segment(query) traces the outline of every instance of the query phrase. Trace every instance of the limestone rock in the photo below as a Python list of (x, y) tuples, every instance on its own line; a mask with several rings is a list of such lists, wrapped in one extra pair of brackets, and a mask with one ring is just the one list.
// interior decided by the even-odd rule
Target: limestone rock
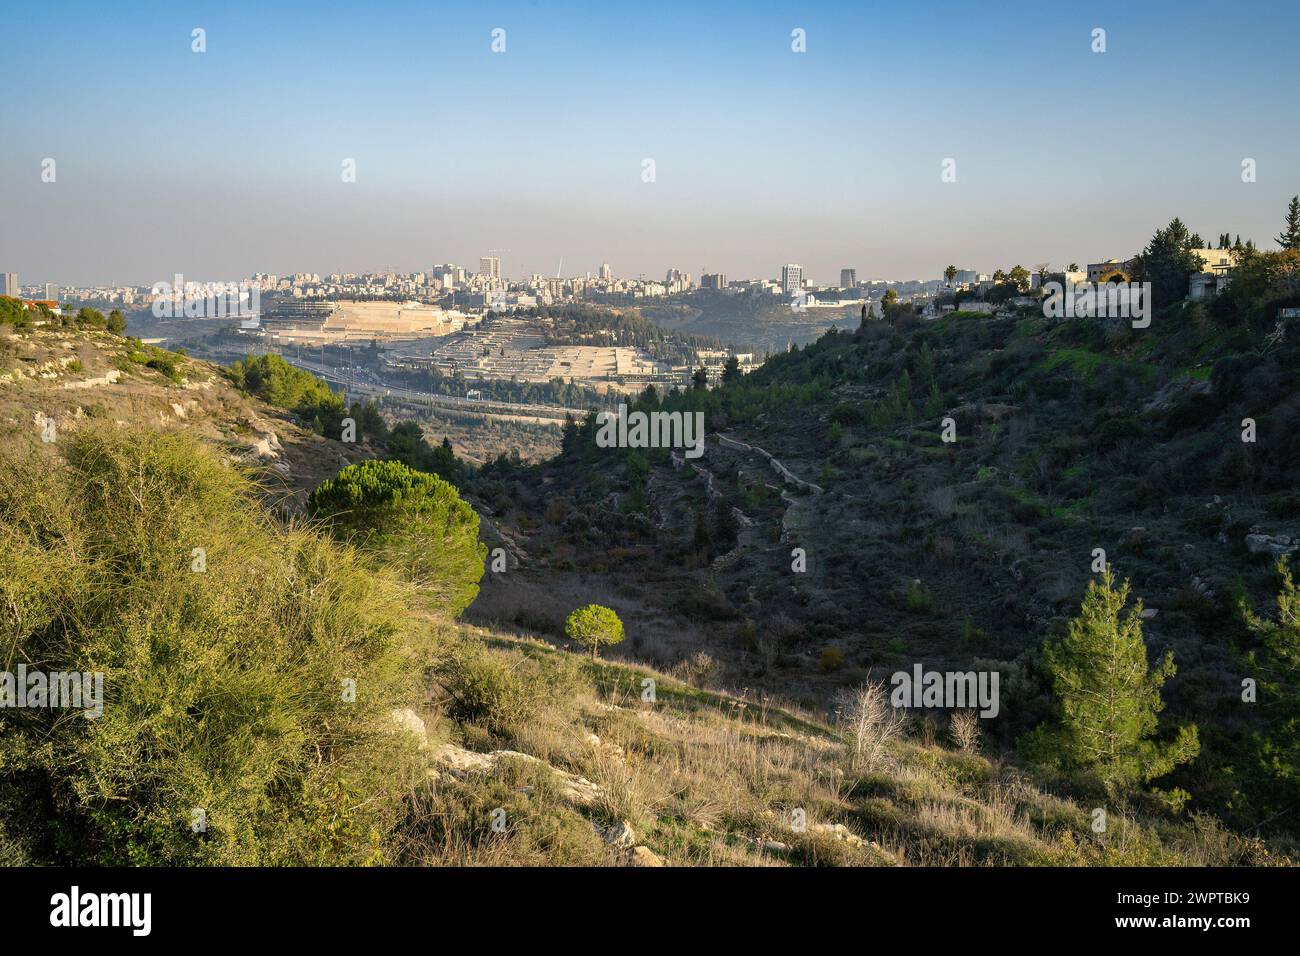
[(419, 744), (422, 748), (428, 746), (427, 731), (425, 723), (421, 717), (409, 708), (401, 708), (390, 711), (390, 716), (395, 730), (411, 737), (413, 741)]
[(444, 744), (434, 753), (434, 761), (437, 767), (431, 774), (445, 773), (460, 780), (475, 773), (490, 775), (495, 772), (500, 759), (515, 760), (546, 767), (555, 779), (559, 796), (567, 802), (577, 806), (590, 806), (605, 795), (600, 786), (578, 775), (552, 767), (534, 756), (515, 751), (506, 750), (481, 753), (466, 750), (453, 744)]
[(639, 867), (663, 867), (667, 865), (666, 861), (643, 844), (632, 848), (629, 852), (628, 862), (630, 866)]
[(860, 848), (865, 845), (863, 840), (851, 832), (844, 824), (809, 823), (808, 830), (829, 835), (856, 848)]

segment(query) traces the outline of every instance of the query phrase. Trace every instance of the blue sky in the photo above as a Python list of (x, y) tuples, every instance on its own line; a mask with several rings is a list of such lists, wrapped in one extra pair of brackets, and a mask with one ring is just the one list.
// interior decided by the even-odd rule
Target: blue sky
[[(1294, 66), (1300, 28), (1295, 5), (1138, 2), (1074, 4), (614, 3), (390, 4), (144, 3), (11, 4), (0, 72), (0, 268), (28, 281), (150, 283), (178, 271), (197, 278), (237, 278), (255, 271), (411, 270), (497, 251), (508, 274), (594, 271), (606, 260), (622, 275), (723, 271), (732, 276), (776, 275), (784, 261), (801, 262), (813, 280), (833, 281), (841, 267), (857, 267), (860, 277), (933, 278), (949, 263), (978, 269), (1102, 259), (1135, 251), (1156, 227), (1178, 214), (1208, 238), (1228, 229), (1269, 245), (1288, 197), (1300, 191), (1300, 133)], [(191, 53), (193, 28), (207, 30), (207, 53)], [(1257, 160), (1258, 182), (1240, 181), (1245, 156)], [(940, 182), (940, 163), (956, 159), (957, 182)], [(506, 30), (506, 53), (491, 53), (491, 30)], [(1093, 28), (1106, 29), (1106, 53), (1090, 51)], [(793, 28), (806, 30), (807, 53), (791, 52)], [(40, 182), (45, 157), (57, 161), (57, 182)], [(339, 179), (344, 158), (356, 160), (356, 183)], [(656, 182), (640, 179), (644, 158), (655, 160)]]

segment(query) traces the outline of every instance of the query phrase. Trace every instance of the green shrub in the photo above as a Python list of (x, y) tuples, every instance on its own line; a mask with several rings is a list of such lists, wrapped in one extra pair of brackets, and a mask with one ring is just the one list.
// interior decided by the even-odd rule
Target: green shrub
[(446, 695), (446, 714), (454, 720), (477, 723), (497, 733), (508, 733), (526, 721), (534, 714), (543, 694), (543, 687), (538, 680), (529, 681), (519, 676), (500, 659), (491, 655), (477, 645), (465, 643), (457, 647), (436, 665), (433, 673)]
[(7, 296), (0, 296), (0, 325), (11, 325), (17, 328), (29, 328), (32, 324), (32, 315), (19, 299)]
[(0, 853), (46, 864), (350, 864), (384, 860), (385, 837), (402, 813), (400, 798), (416, 775), (413, 751), (392, 728), (390, 711), (420, 698), (420, 659), (427, 654), (410, 632), (411, 589), (308, 528), (280, 528), (257, 500), (250, 481), (186, 435), (89, 428), (62, 443), (63, 462), (22, 450), (0, 466), (0, 656), (37, 670), (103, 673), (103, 713), (97, 718), (67, 709), (0, 709), (0, 843)]
[(340, 538), (350, 541), (403, 572), (442, 610), (456, 616), (475, 599), (484, 568), (487, 547), (477, 541), (479, 517), (460, 497), (453, 486), (436, 476), (422, 473), (396, 461), (369, 460), (344, 468), (335, 478), (324, 481), (311, 494), (307, 507), (312, 516), (325, 520)]
[(178, 385), (183, 381), (183, 376), (175, 357), (163, 353), (150, 356), (144, 363), (147, 367), (158, 371)]
[(909, 586), (905, 596), (906, 606), (908, 610), (914, 613), (923, 613), (929, 610), (932, 602), (931, 595), (921, 584), (919, 580), (914, 580)]

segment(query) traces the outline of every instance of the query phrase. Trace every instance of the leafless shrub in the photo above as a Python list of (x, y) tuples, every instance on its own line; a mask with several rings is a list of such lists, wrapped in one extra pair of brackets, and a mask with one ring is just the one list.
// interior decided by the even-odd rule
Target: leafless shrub
[(715, 660), (708, 654), (702, 651), (698, 651), (690, 657), (678, 662), (671, 671), (672, 675), (685, 682), (700, 687), (705, 687), (717, 676), (718, 666)]
[(888, 744), (901, 736), (905, 718), (890, 704), (888, 688), (882, 681), (869, 681), (863, 685), (842, 693), (839, 711), (845, 737), (850, 753), (850, 768), (854, 771), (861, 769), (870, 770), (877, 765)]
[(970, 753), (978, 752), (981, 734), (978, 715), (975, 710), (967, 709), (961, 709), (953, 712), (950, 718), (949, 731), (953, 741), (963, 752)]

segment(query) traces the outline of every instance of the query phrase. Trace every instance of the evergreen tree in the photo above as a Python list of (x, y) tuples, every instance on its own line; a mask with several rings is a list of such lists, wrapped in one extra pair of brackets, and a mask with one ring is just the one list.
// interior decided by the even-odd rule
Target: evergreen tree
[(591, 648), (592, 660), (596, 659), (599, 647), (621, 642), (624, 638), (624, 626), (615, 612), (607, 607), (591, 604), (573, 611), (566, 620), (565, 629), (566, 636), (583, 646)]
[(1286, 225), (1283, 231), (1278, 235), (1277, 240), (1282, 249), (1300, 250), (1300, 196), (1293, 196), (1289, 204), (1286, 219)]
[(565, 457), (571, 456), (577, 453), (580, 439), (578, 426), (571, 413), (566, 413), (564, 423), (562, 427), (561, 454)]
[(1274, 813), (1296, 805), (1300, 797), (1300, 650), (1300, 590), (1293, 579), (1287, 559), (1282, 557), (1276, 566), (1281, 585), (1276, 620), (1261, 619), (1241, 601), (1240, 609), (1248, 630), (1259, 638), (1261, 646), (1248, 654), (1248, 673), (1257, 680), (1258, 703), (1264, 716), (1263, 729), (1253, 738), (1255, 766), (1272, 785), (1263, 789), (1274, 791), (1262, 801), (1264, 810)]
[(696, 509), (692, 545), (695, 552), (707, 558), (712, 552), (712, 542), (703, 509)]
[(335, 478), (322, 481), (308, 498), (308, 514), (326, 523), (339, 539), (359, 545), (363, 552), (381, 555), (384, 562), (400, 571), (442, 610), (456, 616), (476, 598), (488, 547), (478, 541), (479, 517), (472, 507), (461, 499), (453, 486), (439, 477), (419, 471), (397, 461), (368, 460), (343, 468)]
[(1152, 293), (1157, 307), (1183, 300), (1188, 292), (1188, 282), (1190, 275), (1202, 267), (1202, 260), (1191, 251), (1199, 246), (1199, 237), (1193, 236), (1179, 218), (1175, 218), (1165, 228), (1157, 230), (1142, 255), (1144, 279), (1152, 283)]
[(1045, 731), (1066, 766), (1093, 771), (1110, 790), (1122, 790), (1138, 782), (1147, 782), (1194, 758), (1200, 750), (1196, 726), (1181, 726), (1172, 745), (1151, 740), (1158, 728), (1158, 715), (1164, 706), (1159, 690), (1176, 671), (1171, 651), (1154, 671), (1149, 671), (1140, 618), (1141, 600), (1125, 611), (1130, 591), (1127, 579), (1117, 589), (1109, 566), (1100, 582), (1090, 581), (1078, 617), (1069, 622), (1064, 641), (1044, 647), (1045, 664), (1063, 708), (1061, 726)]

